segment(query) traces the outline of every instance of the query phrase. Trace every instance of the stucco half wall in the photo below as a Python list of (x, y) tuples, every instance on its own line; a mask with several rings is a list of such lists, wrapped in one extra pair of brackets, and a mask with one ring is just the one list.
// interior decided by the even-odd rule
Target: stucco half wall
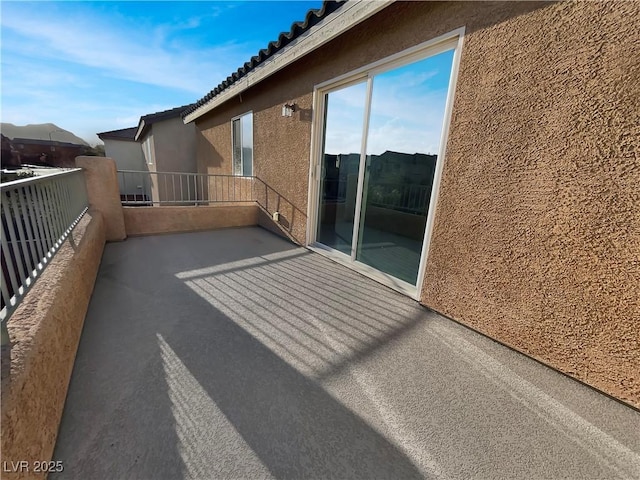
[(231, 203), (206, 206), (165, 206), (143, 207), (123, 207), (124, 218), (127, 235), (133, 236), (198, 231), (234, 227), (258, 225), (258, 206), (253, 203)]
[(125, 239), (126, 235), (121, 203), (117, 174), (116, 163), (112, 158), (104, 157), (78, 156), (76, 160), (76, 166), (83, 169), (86, 184), (88, 201), (91, 207), (100, 212), (104, 220), (107, 241), (120, 241)]
[[(2, 353), (2, 463), (8, 467), (3, 470), (2, 478), (46, 478), (46, 472), (34, 472), (35, 462), (49, 461), (52, 457), (79, 341), (105, 244), (106, 230), (102, 215), (95, 211), (89, 211), (79, 222), (63, 243), (52, 260), (8, 321), (11, 348)], [(28, 462), (28, 469), (12, 472), (21, 462)]]
[[(248, 111), (254, 111), (254, 173), (301, 212), (307, 212), (313, 86), (463, 26), (465, 36), (434, 228), (421, 295), (421, 303), (635, 406), (640, 406), (640, 261), (640, 214), (638, 145), (640, 100), (640, 45), (637, 32), (640, 2), (483, 3), (471, 2), (397, 2), (338, 38), (197, 120), (199, 172), (231, 174), (230, 118)], [(306, 217), (302, 215), (291, 226), (290, 233), (300, 244), (306, 243)], [(295, 116), (281, 117), (283, 103), (296, 103)]]

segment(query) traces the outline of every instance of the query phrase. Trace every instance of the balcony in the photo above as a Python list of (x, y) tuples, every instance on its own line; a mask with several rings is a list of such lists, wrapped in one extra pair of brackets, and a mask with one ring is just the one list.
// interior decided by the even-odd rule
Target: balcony
[[(640, 421), (637, 411), (427, 309), (404, 296), (254, 224), (230, 229), (136, 237), (105, 245), (86, 314), (52, 458), (65, 468), (49, 478), (155, 478), (634, 478), (640, 476)], [(236, 204), (225, 208), (247, 208)]]

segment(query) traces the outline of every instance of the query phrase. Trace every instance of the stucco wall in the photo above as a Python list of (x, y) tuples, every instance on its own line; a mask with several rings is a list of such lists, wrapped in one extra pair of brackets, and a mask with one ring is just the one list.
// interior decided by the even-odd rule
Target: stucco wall
[(83, 169), (86, 184), (87, 196), (90, 206), (101, 213), (105, 224), (107, 242), (124, 240), (126, 236), (115, 161), (107, 157), (98, 157), (80, 156), (75, 159), (76, 166)]
[(133, 141), (127, 141), (111, 139), (105, 139), (104, 142), (106, 156), (114, 159), (118, 170), (146, 170), (145, 161), (141, 145), (140, 143)]
[(156, 171), (171, 172), (196, 172), (195, 124), (189, 124), (185, 125), (180, 117), (170, 119), (157, 122), (152, 125), (155, 154)]
[(127, 236), (162, 234), (166, 233), (187, 232), (220, 228), (258, 225), (258, 207), (254, 204), (234, 204), (236, 203), (194, 207), (184, 206), (127, 207), (123, 207)]
[(90, 211), (80, 221), (64, 242), (50, 263), (9, 320), (7, 325), (11, 342), (10, 350), (2, 352), (2, 462), (9, 462), (7, 469), (11, 471), (11, 462), (27, 461), (31, 471), (12, 473), (3, 470), (2, 478), (45, 478), (46, 475), (33, 473), (34, 461), (48, 461), (52, 457), (80, 335), (99, 266), (105, 242), (105, 226), (100, 212)]
[[(254, 113), (254, 172), (302, 213), (307, 209), (312, 92), (315, 85), (464, 25), (466, 30), (434, 230), (420, 302), (636, 406), (640, 406), (640, 304), (640, 214), (638, 149), (640, 98), (640, 46), (637, 33), (640, 4), (632, 2), (534, 3), (450, 3), (402, 2), (391, 6), (344, 35), (198, 120), (198, 167), (201, 172), (231, 173), (230, 117), (252, 109)], [(305, 243), (306, 218), (300, 218), (290, 231), (299, 243)], [(280, 115), (284, 102), (295, 102), (299, 109), (291, 119)]]
[[(639, 139), (640, 135), (640, 45), (637, 28), (640, 17), (640, 3), (556, 5), (469, 36), (465, 43), (459, 83), (438, 210), (422, 298), (427, 305), (640, 407), (640, 189)], [(514, 45), (527, 45), (520, 51), (510, 48)], [(469, 61), (484, 55), (484, 61)]]

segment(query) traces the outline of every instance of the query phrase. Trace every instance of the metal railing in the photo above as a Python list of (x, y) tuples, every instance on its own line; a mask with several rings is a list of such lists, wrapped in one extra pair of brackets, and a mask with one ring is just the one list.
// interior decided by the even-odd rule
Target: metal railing
[(431, 192), (431, 185), (387, 183), (370, 183), (368, 187), (368, 203), (374, 206), (420, 215), (425, 215), (428, 208)]
[(0, 316), (3, 333), (3, 345), (6, 340), (6, 321), (57, 251), (65, 239), (87, 210), (88, 204), (84, 176), (81, 168), (48, 175), (9, 182), (1, 185), (1, 202), (2, 236), (0, 240), (2, 257), (1, 309)]
[(250, 202), (255, 201), (254, 189), (255, 177), (249, 176), (217, 175), (177, 172), (149, 172), (129, 170), (118, 170), (118, 178), (120, 189), (121, 202), (125, 206), (178, 205), (207, 205), (212, 203), (233, 202)]
[(341, 203), (346, 201), (347, 193), (347, 189), (349, 181), (346, 179), (323, 179), (323, 195), (325, 201)]

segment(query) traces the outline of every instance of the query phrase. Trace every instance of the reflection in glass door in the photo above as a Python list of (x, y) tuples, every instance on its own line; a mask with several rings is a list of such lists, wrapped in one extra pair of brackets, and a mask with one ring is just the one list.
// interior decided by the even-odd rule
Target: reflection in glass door
[(324, 91), (324, 121), (316, 241), (332, 250), (348, 255), (347, 261), (363, 272), (370, 267), (390, 278), (388, 284), (401, 285), (406, 292), (417, 286), (432, 192), (435, 179), (454, 56), (455, 46), (439, 48), (435, 55), (394, 68), (372, 71), (358, 83)]
[(413, 285), (417, 282), (427, 217), (434, 179), (454, 50), (449, 50), (438, 55), (374, 76), (370, 108), (363, 193), (360, 215), (356, 260)]
[(362, 82), (325, 94), (325, 120), (321, 169), (321, 176), (317, 239), (320, 243), (351, 256), (356, 202), (356, 196), (363, 128), (366, 88), (366, 83)]

